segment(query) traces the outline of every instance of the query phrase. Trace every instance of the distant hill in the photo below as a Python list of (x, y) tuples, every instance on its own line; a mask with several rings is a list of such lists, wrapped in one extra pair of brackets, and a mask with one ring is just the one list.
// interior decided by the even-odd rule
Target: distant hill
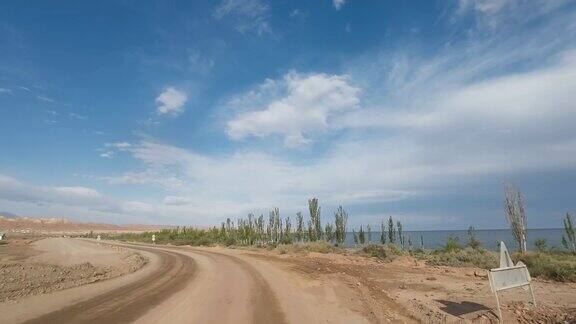
[(152, 225), (142, 225), (138, 224), (120, 225), (101, 223), (89, 223), (75, 222), (65, 218), (44, 218), (21, 216), (12, 213), (0, 212), (0, 229), (5, 232), (30, 233), (42, 233), (46, 234), (67, 233), (84, 233), (92, 231), (97, 232), (137, 232), (158, 230), (163, 228), (167, 228), (170, 226)]
[(9, 212), (4, 211), (0, 211), (0, 216), (3, 216), (5, 218), (13, 218), (20, 217), (19, 215)]

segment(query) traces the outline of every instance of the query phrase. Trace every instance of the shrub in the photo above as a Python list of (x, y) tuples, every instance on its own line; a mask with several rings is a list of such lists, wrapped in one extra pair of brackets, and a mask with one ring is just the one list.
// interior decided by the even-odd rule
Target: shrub
[(380, 245), (371, 244), (362, 248), (362, 251), (371, 257), (374, 257), (382, 259), (386, 259), (388, 255), (385, 250), (384, 246)]
[(425, 260), (429, 265), (442, 266), (465, 267), (476, 267), (486, 269), (496, 268), (498, 264), (496, 255), (495, 253), (482, 248), (468, 248), (464, 249), (453, 249), (448, 252), (444, 250), (439, 250), (432, 252), (415, 252), (414, 254), (417, 258)]
[(453, 252), (462, 250), (462, 247), (459, 242), (459, 237), (449, 236), (443, 248), (443, 251), (446, 252)]
[(536, 247), (537, 251), (541, 252), (545, 252), (543, 251), (547, 250), (547, 240), (542, 238), (538, 238), (540, 239), (535, 240), (534, 244)]
[(532, 276), (563, 282), (576, 282), (576, 257), (572, 254), (560, 252), (553, 253), (517, 253), (512, 256), (515, 261), (521, 261), (526, 264)]
[(287, 244), (280, 244), (275, 247), (276, 251), (277, 251), (281, 254), (294, 253), (309, 252), (328, 253), (335, 252), (341, 250), (341, 248), (336, 247), (325, 241), (318, 241), (314, 242), (310, 242), (298, 244), (299, 243)]
[(406, 255), (409, 253), (394, 244), (379, 245), (375, 244), (370, 244), (363, 247), (361, 251), (367, 255), (371, 257), (375, 257), (381, 259), (388, 259), (388, 260), (392, 259), (396, 256), (402, 255)]
[(481, 246), (481, 242), (477, 239), (476, 238), (476, 230), (473, 226), (469, 226), (467, 233), (468, 235), (468, 241), (467, 245), (475, 249), (480, 247)]

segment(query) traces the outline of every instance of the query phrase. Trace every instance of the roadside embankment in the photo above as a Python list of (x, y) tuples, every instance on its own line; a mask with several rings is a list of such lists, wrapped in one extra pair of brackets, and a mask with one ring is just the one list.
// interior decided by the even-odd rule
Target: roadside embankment
[(93, 242), (66, 238), (48, 238), (35, 241), (27, 239), (11, 240), (9, 244), (0, 246), (0, 302), (16, 300), (26, 296), (42, 294), (109, 279), (133, 272), (145, 265), (147, 260), (140, 254), (104, 244), (97, 244)]

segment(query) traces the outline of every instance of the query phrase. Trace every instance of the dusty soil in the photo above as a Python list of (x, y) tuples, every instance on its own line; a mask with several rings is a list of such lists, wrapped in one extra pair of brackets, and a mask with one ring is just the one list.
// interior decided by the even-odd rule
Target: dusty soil
[(0, 301), (5, 301), (15, 300), (27, 296), (46, 293), (113, 278), (139, 269), (146, 263), (146, 259), (137, 253), (117, 251), (105, 246), (97, 247), (86, 242), (70, 244), (69, 239), (53, 238), (37, 240), (33, 238), (11, 239), (8, 244), (0, 245)]
[[(150, 260), (147, 266), (128, 274), (111, 279), (0, 303), (0, 323), (7, 323), (217, 323), (378, 323), (391, 322), (414, 323), (475, 322), (484, 323), (497, 322), (494, 300), (484, 270), (467, 268), (432, 267), (408, 257), (402, 257), (388, 262), (351, 253), (306, 253), (280, 254), (274, 251), (231, 249), (219, 247), (207, 248), (102, 242), (74, 239), (58, 239), (32, 242), (27, 240), (8, 257), (5, 249), (0, 248), (0, 256), (4, 262), (19, 265), (10, 275), (23, 274), (19, 287), (26, 286), (24, 279), (53, 275), (36, 266), (29, 271), (25, 268), (32, 260), (52, 263), (56, 270), (55, 278), (73, 277), (81, 284), (84, 278), (63, 272), (62, 268), (75, 267), (72, 272), (91, 274), (85, 278), (94, 278), (95, 268), (108, 264), (122, 264), (124, 255), (137, 252)], [(556, 323), (574, 322), (576, 317), (576, 285), (535, 281), (534, 286), (538, 307), (529, 304), (529, 294), (521, 289), (501, 294), (505, 323)], [(92, 253), (90, 267), (83, 268), (86, 255)], [(45, 285), (58, 287), (59, 279)]]
[[(309, 279), (328, 283), (343, 282), (350, 288), (354, 290), (360, 303), (360, 311), (373, 322), (379, 323), (390, 321), (438, 323), (466, 321), (484, 323), (497, 322), (495, 298), (491, 292), (485, 270), (469, 268), (433, 267), (409, 257), (401, 257), (391, 262), (385, 262), (377, 259), (354, 255), (307, 253), (280, 255), (274, 252), (252, 251), (247, 253), (252, 257), (278, 264)], [(502, 293), (500, 297), (503, 315), (505, 323), (555, 323), (576, 322), (576, 283), (557, 283), (534, 280), (533, 285), (538, 307), (532, 305), (529, 293), (520, 288)]]

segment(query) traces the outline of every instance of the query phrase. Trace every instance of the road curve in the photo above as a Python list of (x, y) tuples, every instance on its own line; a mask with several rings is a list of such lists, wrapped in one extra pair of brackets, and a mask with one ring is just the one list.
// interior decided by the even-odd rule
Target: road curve
[[(125, 280), (110, 280), (99, 283), (60, 291), (51, 294), (35, 296), (19, 303), (17, 309), (5, 304), (4, 308), (9, 314), (7, 323), (139, 323), (143, 324), (170, 323), (253, 323), (257, 324), (278, 323), (290, 323), (309, 324), (322, 322), (329, 323), (368, 323), (369, 321), (355, 309), (349, 308), (349, 295), (339, 295), (348, 288), (340, 282), (325, 283), (307, 280), (272, 263), (249, 256), (239, 251), (216, 248), (179, 247), (113, 243), (131, 249), (138, 250), (151, 257), (151, 264), (133, 274), (127, 275)], [(82, 287), (86, 288), (81, 298), (77, 298)], [(25, 314), (27, 310), (34, 310), (35, 314)]]
[(159, 304), (168, 297), (183, 288), (188, 281), (192, 280), (195, 274), (195, 265), (193, 259), (178, 253), (152, 248), (137, 246), (129, 246), (133, 249), (150, 252), (157, 255), (160, 259), (160, 264), (157, 270), (138, 281), (117, 288), (84, 301), (57, 310), (27, 321), (24, 323), (125, 323), (134, 321), (152, 307)]
[(172, 247), (166, 249), (187, 255), (196, 261), (198, 268), (198, 274), (194, 281), (184, 290), (165, 303), (168, 307), (161, 307), (150, 311), (150, 316), (141, 318), (138, 322), (147, 323), (167, 322), (176, 323), (248, 323), (261, 324), (276, 323), (281, 324), (286, 322), (280, 303), (270, 286), (259, 271), (247, 261), (238, 257), (212, 251), (207, 251), (186, 247)]

